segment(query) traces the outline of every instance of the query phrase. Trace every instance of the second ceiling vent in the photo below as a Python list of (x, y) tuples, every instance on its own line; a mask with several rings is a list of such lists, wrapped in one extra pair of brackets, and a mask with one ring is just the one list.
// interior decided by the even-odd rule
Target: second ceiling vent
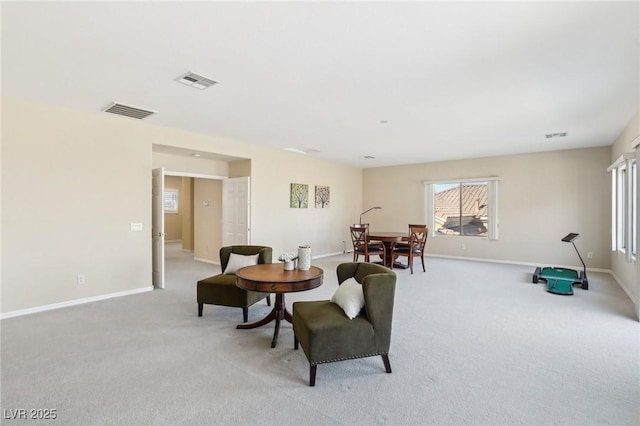
[(211, 79), (195, 73), (189, 72), (177, 78), (176, 81), (189, 86), (202, 90), (206, 89), (219, 83)]

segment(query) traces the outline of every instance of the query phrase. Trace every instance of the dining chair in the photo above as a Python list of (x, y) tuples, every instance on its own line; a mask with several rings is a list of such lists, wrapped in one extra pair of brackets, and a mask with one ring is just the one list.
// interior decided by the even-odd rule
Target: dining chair
[(415, 227), (419, 228), (423, 227), (427, 228), (426, 224), (409, 224), (408, 227), (408, 232), (407, 239), (403, 241), (399, 242), (396, 243), (396, 246), (401, 247), (408, 247), (409, 243), (409, 240), (411, 236), (411, 229)]
[(353, 262), (357, 262), (358, 256), (364, 256), (366, 262), (370, 262), (370, 255), (379, 255), (383, 259), (385, 259), (386, 253), (386, 247), (379, 241), (373, 241), (369, 239), (369, 224), (355, 224), (350, 227), (350, 231), (354, 250), (353, 255)]
[(408, 265), (413, 275), (413, 266), (414, 258), (420, 257), (424, 273), (426, 270), (424, 260), (424, 251), (428, 234), (428, 228), (424, 225), (414, 225), (416, 224), (410, 226), (410, 233), (408, 242), (404, 243), (393, 243), (391, 250), (392, 250), (391, 257), (394, 259), (399, 256), (403, 256), (408, 258)]

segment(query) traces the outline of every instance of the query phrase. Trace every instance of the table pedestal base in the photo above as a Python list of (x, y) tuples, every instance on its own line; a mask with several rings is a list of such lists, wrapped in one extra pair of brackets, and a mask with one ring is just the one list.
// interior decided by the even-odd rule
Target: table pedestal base
[(392, 256), (391, 249), (391, 244), (385, 243), (386, 257), (382, 261), (378, 262), (374, 262), (382, 265), (387, 267), (391, 269), (395, 268), (402, 269), (407, 269), (409, 266), (402, 263), (396, 260), (397, 256), (396, 257)]
[(386, 255), (382, 262), (383, 266), (385, 266), (391, 269), (396, 268), (402, 269), (406, 269), (409, 267), (395, 260), (397, 259), (392, 254), (392, 248), (393, 242), (383, 241), (385, 247)]
[(292, 321), (292, 315), (286, 308), (284, 297), (284, 293), (276, 293), (276, 295), (274, 307), (270, 313), (262, 319), (253, 323), (237, 325), (236, 329), (250, 329), (259, 327), (265, 325), (274, 320), (276, 321), (273, 339), (271, 344), (271, 348), (276, 348), (279, 332), (280, 324), (283, 319), (291, 323)]

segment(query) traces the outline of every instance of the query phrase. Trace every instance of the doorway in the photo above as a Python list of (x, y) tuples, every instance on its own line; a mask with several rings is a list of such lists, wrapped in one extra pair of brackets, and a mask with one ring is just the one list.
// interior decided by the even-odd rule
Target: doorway
[[(152, 242), (153, 284), (156, 289), (163, 289), (165, 285), (165, 243), (175, 239), (177, 235), (181, 240), (185, 240), (183, 246), (184, 251), (192, 251), (194, 260), (212, 263), (218, 263), (216, 257), (222, 242), (222, 212), (223, 208), (222, 183), (226, 178), (221, 176), (167, 171), (161, 168), (153, 170), (153, 187)], [(171, 213), (165, 213), (165, 189), (171, 189), (177, 200), (177, 208)], [(168, 225), (180, 230), (171, 229), (169, 238), (167, 238)], [(174, 223), (169, 220), (165, 220), (165, 216), (170, 216)], [(173, 198), (169, 195), (168, 200), (169, 205)], [(167, 179), (171, 179), (171, 184), (167, 184)]]

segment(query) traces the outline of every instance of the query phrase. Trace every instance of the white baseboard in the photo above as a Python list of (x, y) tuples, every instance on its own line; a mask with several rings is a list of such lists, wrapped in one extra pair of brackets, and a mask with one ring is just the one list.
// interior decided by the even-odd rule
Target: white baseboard
[[(0, 320), (41, 312), (73, 306), (103, 300), (124, 296), (132, 295), (153, 290), (153, 286), (149, 286), (131, 290), (101, 295), (41, 306), (3, 313), (0, 313)], [(443, 258), (457, 260), (463, 260), (494, 263), (518, 265), (536, 267), (541, 265), (533, 263), (482, 258), (465, 257), (445, 255), (427, 254), (424, 257)], [(611, 274), (614, 279), (636, 306), (637, 303), (635, 297), (616, 275), (609, 269), (587, 268), (587, 271), (607, 273)], [(334, 252), (313, 257), (313, 259), (319, 259), (344, 254), (343, 252)], [(217, 265), (221, 263), (207, 259), (194, 257), (194, 260)], [(582, 268), (574, 266), (555, 265), (553, 266), (581, 270)], [(348, 250), (347, 253), (354, 251)]]
[[(515, 261), (509, 261), (497, 259), (479, 258), (446, 255), (430, 254), (425, 254), (425, 257), (452, 259), (455, 260), (462, 260), (482, 262), (505, 264), (509, 264), (525, 266), (530, 266), (534, 268), (540, 266), (549, 266), (547, 265), (542, 265), (534, 263)], [(607, 273), (611, 275), (619, 286), (620, 286), (635, 306), (638, 306), (639, 302), (629, 289), (624, 284), (610, 269), (592, 268), (587, 268), (587, 272), (596, 272)], [(554, 265), (551, 266), (569, 269), (574, 269), (579, 271), (583, 270), (582, 266)], [(352, 252), (353, 250), (348, 251)]]
[[(464, 260), (482, 262), (505, 264), (511, 264), (516, 265), (536, 267), (540, 266), (542, 267), (551, 266), (561, 268), (570, 269), (574, 269), (580, 271), (584, 268), (582, 266), (568, 265), (542, 265), (538, 263), (523, 262), (519, 261), (508, 260), (504, 260), (488, 258), (479, 258), (456, 256), (446, 255), (430, 254), (426, 253), (424, 257), (443, 258), (458, 260)], [(592, 268), (587, 268), (587, 271), (607, 273), (612, 274), (612, 271), (608, 269)]]
[(340, 251), (338, 252), (324, 254), (317, 256), (312, 256), (312, 259), (318, 259), (335, 256), (337, 255), (344, 254), (344, 252)]
[(611, 274), (616, 282), (617, 282), (634, 304), (636, 307), (638, 304), (638, 302), (635, 297), (632, 293), (616, 275), (611, 271)]
[(0, 314), (0, 320), (52, 310), (88, 303), (114, 298), (118, 297), (131, 295), (151, 291), (155, 288), (152, 286), (118, 292), (78, 299), (30, 308), (8, 312)]
[(220, 265), (220, 262), (212, 261), (213, 260), (198, 257), (194, 257), (194, 260), (202, 262), (216, 265)]

